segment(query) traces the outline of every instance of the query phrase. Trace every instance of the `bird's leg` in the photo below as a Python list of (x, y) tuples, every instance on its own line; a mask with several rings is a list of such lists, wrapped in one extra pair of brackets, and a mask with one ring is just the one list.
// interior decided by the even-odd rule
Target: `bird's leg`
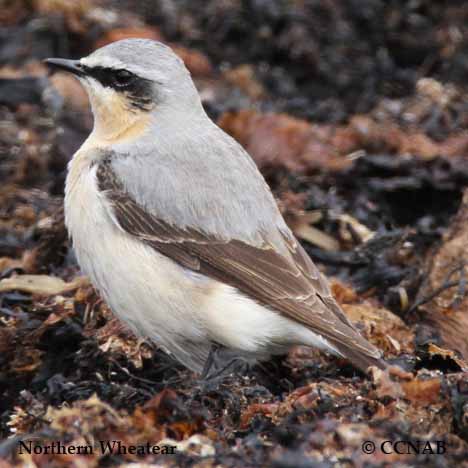
[(214, 365), (216, 357), (215, 356), (219, 348), (219, 345), (215, 343), (212, 343), (210, 349), (208, 356), (205, 362), (203, 370), (200, 377), (200, 380), (204, 381), (205, 380), (209, 380), (208, 378), (210, 371)]
[(249, 360), (241, 356), (232, 355), (233, 351), (232, 351), (216, 343), (212, 343), (211, 347), (198, 382), (198, 391), (193, 393), (187, 402), (187, 406), (190, 407), (197, 396), (205, 394), (206, 391), (214, 385), (215, 386), (219, 385), (220, 380), (227, 374), (226, 370), (233, 368), (233, 372), (241, 368), (240, 365), (237, 369), (233, 366), (240, 363), (242, 367), (241, 374), (245, 373), (246, 369), (249, 370)]
[(216, 372), (209, 376), (209, 379), (214, 379), (218, 377), (221, 377), (228, 372), (225, 372), (231, 369), (235, 372), (240, 370), (239, 374), (245, 374), (249, 370), (250, 366), (248, 360), (241, 356), (235, 356), (230, 358), (230, 359), (224, 366), (219, 369), (217, 369), (215, 365)]
[(238, 355), (233, 355), (232, 351), (214, 343), (211, 347), (201, 375), (201, 380), (204, 381), (212, 380), (225, 374), (227, 370), (231, 369), (235, 371), (235, 365), (240, 363), (241, 365), (240, 370), (242, 367), (241, 373), (244, 373), (249, 367), (249, 363), (247, 359)]

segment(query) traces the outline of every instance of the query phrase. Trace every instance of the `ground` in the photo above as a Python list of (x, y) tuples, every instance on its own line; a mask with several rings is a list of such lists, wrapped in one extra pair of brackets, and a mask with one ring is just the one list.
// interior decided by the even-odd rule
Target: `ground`
[[(0, 329), (0, 466), (120, 466), (146, 462), (150, 466), (198, 467), (465, 466), (468, 455), (468, 300), (466, 293), (468, 218), (468, 135), (468, 96), (465, 80), (468, 63), (468, 8), (461, 2), (359, 0), (301, 2), (290, 0), (165, 1), (17, 0), (0, 10)], [(119, 323), (78, 269), (63, 223), (62, 196), (67, 163), (91, 129), (92, 121), (86, 96), (76, 81), (65, 74), (49, 75), (41, 59), (58, 56), (76, 58), (116, 39), (139, 36), (161, 40), (172, 46), (190, 68), (210, 117), (248, 149), (272, 188), (287, 221), (316, 263), (330, 277), (336, 298), (365, 336), (384, 351), (387, 361), (404, 369), (395, 376), (376, 370), (365, 376), (345, 361), (305, 348), (295, 348), (289, 355), (242, 372), (234, 372), (206, 383), (180, 366), (154, 344), (138, 339)], [(125, 451), (103, 451), (100, 442), (116, 440), (129, 449)], [(36, 441), (36, 453), (19, 452), (20, 441)], [(65, 453), (44, 453), (53, 442), (67, 448)], [(176, 453), (154, 453), (145, 447), (148, 442)], [(91, 445), (94, 453), (70, 453), (72, 447)]]

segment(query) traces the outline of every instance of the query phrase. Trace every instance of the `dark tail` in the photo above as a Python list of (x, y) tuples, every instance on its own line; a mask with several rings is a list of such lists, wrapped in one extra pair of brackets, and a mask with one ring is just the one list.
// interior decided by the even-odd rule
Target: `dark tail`
[(381, 352), (376, 348), (369, 344), (369, 348), (373, 351), (372, 354), (362, 351), (358, 348), (354, 347), (353, 348), (349, 347), (342, 343), (335, 342), (333, 344), (339, 352), (355, 366), (363, 372), (368, 373), (369, 367), (374, 366), (382, 370), (388, 369), (389, 365), (381, 358)]

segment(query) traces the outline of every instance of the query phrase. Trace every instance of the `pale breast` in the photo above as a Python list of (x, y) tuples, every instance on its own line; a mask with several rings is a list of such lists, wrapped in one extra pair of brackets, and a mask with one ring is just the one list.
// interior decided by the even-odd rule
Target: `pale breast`
[(69, 170), (66, 181), (64, 206), (65, 210), (65, 222), (71, 238), (80, 265), (86, 274), (92, 276), (94, 250), (98, 249), (109, 230), (111, 221), (103, 203), (102, 197), (97, 189), (96, 176), (96, 166), (91, 156), (86, 152), (79, 152), (74, 157), (69, 166)]
[(98, 190), (96, 176), (97, 165), (85, 153), (76, 155), (70, 166), (66, 183), (65, 210), (66, 225), (70, 233), (78, 262), (83, 272), (90, 277), (91, 281), (118, 317), (128, 323), (134, 332), (147, 336), (171, 350), (175, 347), (174, 341), (185, 339), (195, 341), (204, 341), (206, 334), (194, 313), (204, 301), (206, 293), (205, 288), (190, 274), (177, 264), (119, 228), (112, 218), (112, 212), (104, 194)]

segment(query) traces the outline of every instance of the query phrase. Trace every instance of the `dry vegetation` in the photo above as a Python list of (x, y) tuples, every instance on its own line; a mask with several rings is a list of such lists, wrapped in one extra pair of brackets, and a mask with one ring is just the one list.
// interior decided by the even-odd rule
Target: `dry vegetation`
[[(354, 0), (307, 1), (112, 1), (19, 0), (7, 2), (0, 11), (0, 433), (0, 466), (113, 466), (144, 462), (151, 466), (243, 467), (416, 466), (468, 466), (468, 303), (467, 294), (468, 195), (462, 196), (468, 184), (468, 95), (465, 80), (468, 69), (468, 7), (462, 2)], [(333, 288), (340, 303), (365, 336), (383, 350), (387, 359), (407, 371), (394, 377), (377, 371), (367, 378), (344, 361), (307, 349), (296, 349), (283, 359), (203, 383), (155, 347), (132, 336), (113, 316), (78, 269), (64, 229), (61, 198), (67, 161), (89, 133), (92, 123), (86, 97), (74, 79), (61, 73), (50, 77), (40, 60), (50, 56), (79, 57), (113, 40), (136, 36), (162, 40), (172, 45), (185, 60), (200, 89), (208, 114), (249, 150), (275, 192), (285, 216), (311, 256), (333, 280)], [(55, 440), (72, 447), (102, 440), (120, 440), (124, 444), (169, 443), (178, 449), (170, 455), (18, 455), (18, 441), (32, 436), (43, 445)], [(430, 441), (444, 441), (446, 454), (365, 454), (361, 448), (364, 441)]]

